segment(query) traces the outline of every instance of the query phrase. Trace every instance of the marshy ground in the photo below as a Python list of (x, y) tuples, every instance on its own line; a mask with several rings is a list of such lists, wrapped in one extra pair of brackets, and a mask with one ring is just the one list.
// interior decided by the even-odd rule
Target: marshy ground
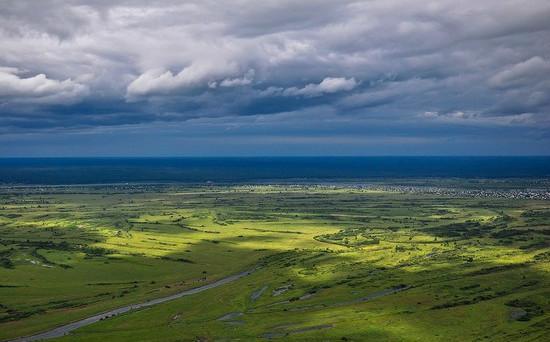
[(97, 322), (58, 340), (99, 341), (160, 341), (246, 339), (402, 340), (406, 341), (473, 340), (539, 340), (550, 332), (550, 201), (543, 199), (513, 198), (442, 192), (438, 193), (352, 186), (305, 185), (211, 186), (142, 185), (138, 186), (52, 187), (4, 188), (0, 194), (0, 339), (6, 340), (47, 330), (115, 308), (177, 293), (259, 266), (256, 272), (220, 287)]

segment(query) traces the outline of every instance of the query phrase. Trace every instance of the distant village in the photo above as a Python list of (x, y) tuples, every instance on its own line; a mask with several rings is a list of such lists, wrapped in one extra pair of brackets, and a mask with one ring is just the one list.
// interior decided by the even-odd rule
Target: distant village
[(394, 192), (417, 193), (429, 194), (459, 197), (482, 198), (522, 199), (549, 200), (550, 198), (550, 189), (503, 189), (467, 189), (440, 187), (428, 186), (412, 186), (390, 185), (360, 185), (358, 188), (369, 190), (373, 190)]

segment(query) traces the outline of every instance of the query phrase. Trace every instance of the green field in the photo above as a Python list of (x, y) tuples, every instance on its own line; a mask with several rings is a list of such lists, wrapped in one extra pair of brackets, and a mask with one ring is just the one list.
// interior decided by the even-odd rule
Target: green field
[(537, 341), (550, 334), (550, 201), (427, 194), (329, 186), (286, 185), (272, 186), (142, 186), (126, 186), (6, 188), (0, 192), (0, 341), (32, 334), (131, 303), (137, 303), (196, 287), (248, 269), (259, 268), (249, 276), (223, 286), (157, 306), (117, 316), (77, 330), (58, 341), (203, 341), (231, 339), (442, 341), (506, 340)]

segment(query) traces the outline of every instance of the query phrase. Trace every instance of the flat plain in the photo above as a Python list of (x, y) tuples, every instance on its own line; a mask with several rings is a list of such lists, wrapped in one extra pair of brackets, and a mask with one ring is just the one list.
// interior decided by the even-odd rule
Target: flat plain
[[(29, 187), (6, 187), (0, 191), (0, 341), (30, 335), (122, 306), (169, 295), (200, 286), (246, 270), (254, 272), (231, 283), (176, 300), (113, 317), (76, 330), (59, 341), (169, 341), (241, 339), (439, 341), (509, 340), (538, 341), (550, 333), (550, 200), (443, 192), (425, 192), (345, 185), (288, 185), (137, 185)], [(452, 187), (472, 185), (454, 179)], [(507, 187), (505, 181), (496, 187)]]

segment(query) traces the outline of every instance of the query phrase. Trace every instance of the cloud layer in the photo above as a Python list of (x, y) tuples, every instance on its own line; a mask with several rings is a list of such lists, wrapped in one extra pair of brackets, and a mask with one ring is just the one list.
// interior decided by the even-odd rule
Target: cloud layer
[(53, 103), (72, 103), (84, 96), (87, 91), (87, 87), (83, 85), (68, 79), (60, 81), (47, 78), (45, 74), (39, 74), (31, 77), (23, 78), (18, 75), (19, 70), (15, 68), (0, 68), (0, 97), (6, 102), (20, 102)]
[[(385, 129), (364, 131), (371, 140), (380, 137), (380, 141), (407, 136), (418, 140), (433, 139), (432, 126), (444, 129), (448, 138), (462, 140), (473, 136), (482, 143), (494, 141), (496, 130), (506, 126), (527, 140), (524, 150), (547, 143), (550, 126), (550, 3), (545, 0), (531, 0), (528, 5), (519, 0), (455, 1), (448, 0), (411, 2), (403, 0), (365, 1), (333, 0), (291, 1), (281, 0), (197, 1), (47, 0), (41, 1), (7, 0), (0, 3), (0, 135), (92, 132), (108, 128), (178, 126), (185, 132), (196, 119), (215, 128), (224, 122), (218, 136), (242, 130), (241, 118), (247, 118), (247, 125), (256, 125), (258, 136), (282, 135), (296, 142), (308, 135), (325, 136), (347, 136), (353, 122)], [(281, 125), (277, 120), (288, 122), (297, 117), (307, 125), (309, 133), (293, 131), (287, 124)], [(351, 124), (327, 129), (324, 124), (343, 120)]]

